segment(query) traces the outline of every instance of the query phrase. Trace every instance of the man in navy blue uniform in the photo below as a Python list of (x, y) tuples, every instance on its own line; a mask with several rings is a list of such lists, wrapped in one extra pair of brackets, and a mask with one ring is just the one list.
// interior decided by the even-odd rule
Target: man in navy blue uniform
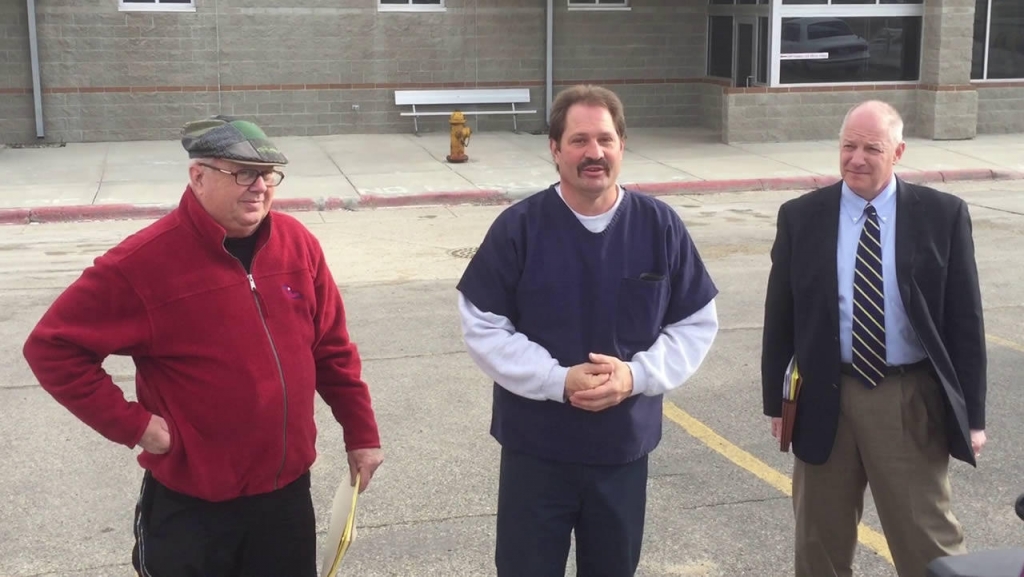
[(603, 87), (575, 86), (559, 94), (551, 108), (549, 144), (560, 182), (504, 210), (492, 225), (458, 285), (464, 340), (472, 359), (494, 383), (491, 433), (501, 445), (495, 561), (499, 577), (563, 577), (573, 532), (576, 540), (578, 576), (632, 577), (639, 562), (645, 520), (648, 456), (661, 440), (663, 394), (687, 381), (703, 362), (717, 333), (716, 288), (678, 214), (664, 202), (621, 188), (617, 183), (627, 133), (621, 100)]

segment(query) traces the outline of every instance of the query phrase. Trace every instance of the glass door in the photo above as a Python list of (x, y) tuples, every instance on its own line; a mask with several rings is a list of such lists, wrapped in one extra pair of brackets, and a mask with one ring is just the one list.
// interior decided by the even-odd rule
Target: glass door
[(758, 18), (754, 16), (740, 16), (735, 19), (734, 41), (735, 41), (733, 53), (735, 57), (733, 68), (733, 76), (734, 86), (741, 87), (747, 87), (759, 84), (757, 71), (760, 66), (758, 32)]

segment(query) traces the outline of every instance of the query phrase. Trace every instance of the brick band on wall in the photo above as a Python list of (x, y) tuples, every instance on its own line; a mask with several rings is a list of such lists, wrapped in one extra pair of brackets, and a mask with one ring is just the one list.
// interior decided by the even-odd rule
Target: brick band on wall
[[(423, 89), (492, 88), (533, 87), (544, 87), (543, 81), (497, 81), (461, 82), (359, 83), (275, 84), (231, 85), (155, 86), (106, 86), (84, 87), (51, 87), (42, 89), (44, 94), (95, 93), (144, 93), (167, 92), (218, 92), (289, 90), (375, 90), (379, 89), (398, 90)], [(576, 79), (554, 80), (553, 85), (564, 86), (587, 83), (605, 86), (659, 84), (706, 84), (726, 86), (729, 81), (716, 78), (694, 77), (696, 78), (626, 78), (591, 80)], [(0, 94), (32, 94), (32, 88), (0, 88)]]
[[(544, 86), (542, 81), (481, 82), (391, 83), (338, 83), (226, 85), (160, 86), (51, 87), (42, 89), (44, 94), (95, 93), (213, 92), (259, 91), (278, 90), (365, 90), (388, 89), (392, 90), (425, 89), (490, 88), (535, 87)], [(1024, 88), (1024, 81), (982, 82), (960, 85), (906, 84), (879, 83), (873, 84), (810, 86), (795, 85), (770, 87), (761, 86), (747, 87), (731, 87), (728, 80), (708, 77), (690, 78), (627, 78), (592, 80), (578, 79), (556, 80), (553, 85), (564, 86), (587, 83), (607, 86), (657, 84), (681, 84), (692, 83), (722, 86), (726, 94), (830, 92), (843, 92), (916, 89), (934, 91), (949, 91), (982, 90), (1000, 88)], [(0, 94), (26, 95), (32, 93), (32, 88), (0, 88)]]
[[(47, 139), (65, 142), (175, 139), (184, 121), (219, 113), (258, 118), (273, 134), (307, 136), (358, 133), (404, 132), (412, 130), (412, 118), (402, 117), (394, 103), (394, 89), (433, 89), (475, 87), (529, 87), (537, 114), (521, 115), (517, 123), (522, 132), (544, 129), (544, 90), (543, 81), (396, 83), (318, 83), (226, 85), (147, 86), (55, 87), (44, 90), (44, 123)], [(569, 78), (554, 81), (556, 91), (569, 85), (586, 82), (607, 86), (619, 93), (626, 105), (631, 127), (700, 127), (724, 135), (726, 141), (831, 138), (837, 112), (858, 98), (874, 97), (899, 102), (910, 111), (918, 103), (907, 94), (932, 88), (919, 84), (887, 84), (848, 86), (802, 86), (734, 88), (724, 79), (701, 77), (659, 78), (623, 78), (596, 80)], [(1024, 132), (1024, 115), (1007, 113), (1024, 105), (1024, 82), (989, 82), (955, 86), (959, 90), (978, 93), (978, 133)], [(34, 141), (32, 127), (33, 115), (30, 89), (8, 88), (1, 93), (18, 95), (2, 106), (10, 112), (0, 122), (0, 142)], [(508, 117), (475, 117), (482, 130), (508, 130), (512, 125)], [(421, 130), (447, 130), (446, 117), (420, 118)]]

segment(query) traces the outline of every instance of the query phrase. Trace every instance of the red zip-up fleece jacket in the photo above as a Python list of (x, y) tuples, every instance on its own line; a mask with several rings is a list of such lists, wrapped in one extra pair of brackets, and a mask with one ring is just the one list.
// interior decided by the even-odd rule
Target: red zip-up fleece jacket
[[(170, 489), (212, 502), (264, 493), (289, 484), (309, 469), (315, 458), (314, 392), (318, 392), (343, 428), (346, 450), (381, 447), (367, 384), (361, 378), (361, 359), (347, 331), (343, 302), (317, 239), (293, 217), (273, 211), (259, 230), (250, 273), (223, 246), (225, 231), (206, 213), (189, 187), (174, 211), (129, 237), (103, 255), (59, 296), (31, 333), (24, 346), (24, 356), (42, 387), (79, 419), (113, 442), (135, 448), (153, 413), (167, 420), (171, 445), (166, 455), (140, 453), (138, 463)], [(136, 364), (136, 402), (129, 402), (102, 367), (104, 357), (129, 354)]]

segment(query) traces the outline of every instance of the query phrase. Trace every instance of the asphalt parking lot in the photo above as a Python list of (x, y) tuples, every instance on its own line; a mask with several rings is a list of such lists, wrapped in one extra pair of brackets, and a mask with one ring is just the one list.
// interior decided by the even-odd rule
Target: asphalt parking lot
[[(357, 540), (343, 566), (345, 576), (491, 576), (498, 447), (488, 434), (491, 387), (462, 349), (454, 285), (471, 252), (501, 206), (454, 206), (300, 214), (321, 241), (346, 300), (352, 336), (360, 345), (385, 444), (386, 460), (361, 502)], [(777, 206), (798, 192), (759, 192), (663, 197), (681, 212), (721, 292), (718, 306), (722, 329), (708, 360), (692, 380), (667, 396), (663, 443), (652, 456), (647, 529), (640, 577), (792, 575), (792, 510), (787, 494), (792, 456), (780, 453), (761, 411), (758, 371), (763, 298)], [(146, 221), (0, 226), (0, 335), (7, 344), (0, 352), (0, 546), (0, 576), (29, 577), (130, 575), (131, 518), (141, 476), (132, 451), (108, 443), (69, 415), (36, 385), (21, 355), (21, 342), (45, 308), (90, 260)], [(988, 445), (977, 470), (958, 463), (953, 466), (954, 510), (964, 525), (971, 550), (1023, 545), (1024, 525), (1013, 513), (1013, 502), (1024, 489), (1022, 410), (1018, 381), (1024, 370), (1024, 201), (1022, 181), (987, 181), (946, 186), (971, 203), (989, 341)], [(321, 457), (314, 469), (314, 493), (323, 537), (331, 497), (345, 470), (341, 432), (321, 402), (318, 407)], [(859, 576), (894, 577), (870, 498), (855, 568)], [(132, 365), (123, 358), (109, 359), (107, 368), (131, 395)]]

